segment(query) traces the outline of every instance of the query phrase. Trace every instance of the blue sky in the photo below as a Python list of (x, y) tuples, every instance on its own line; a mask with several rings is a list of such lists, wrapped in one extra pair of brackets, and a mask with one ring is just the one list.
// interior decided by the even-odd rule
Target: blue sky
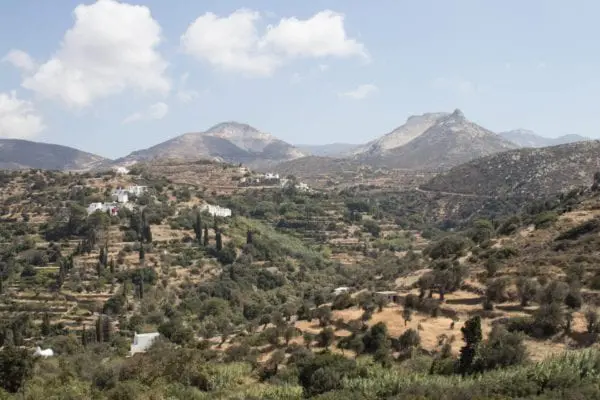
[(548, 137), (574, 133), (599, 138), (600, 56), (600, 25), (596, 24), (600, 9), (598, 1), (510, 0), (499, 2), (472, 0), (378, 0), (245, 1), (139, 0), (61, 1), (21, 0), (0, 3), (0, 135), (69, 145), (109, 157), (118, 157), (186, 132), (201, 131), (225, 120), (243, 121), (292, 143), (366, 142), (402, 124), (410, 114), (461, 109), (468, 118), (494, 131), (526, 128)]

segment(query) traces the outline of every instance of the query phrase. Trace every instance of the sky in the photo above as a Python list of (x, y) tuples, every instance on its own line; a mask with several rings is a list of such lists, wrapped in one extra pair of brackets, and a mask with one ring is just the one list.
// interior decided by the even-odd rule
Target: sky
[(529, 129), (549, 138), (572, 133), (600, 139), (600, 26), (597, 22), (600, 6), (597, 0), (515, 0), (493, 1), (469, 0), (310, 0), (258, 0), (254, 1), (220, 0), (93, 0), (17, 0), (0, 2), (0, 136), (68, 145), (114, 159), (187, 132), (198, 132), (224, 121), (239, 121), (295, 144), (364, 143), (403, 125), (409, 115), (461, 109), (467, 118), (491, 130)]

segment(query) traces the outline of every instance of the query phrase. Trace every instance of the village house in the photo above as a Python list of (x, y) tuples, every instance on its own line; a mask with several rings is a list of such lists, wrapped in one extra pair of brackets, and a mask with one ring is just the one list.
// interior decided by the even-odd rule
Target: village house
[(146, 192), (148, 188), (147, 187), (147, 186), (134, 185), (127, 187), (127, 193), (131, 195), (140, 196)]
[(127, 168), (123, 167), (117, 167), (115, 168), (114, 169), (115, 173), (119, 175), (125, 175), (129, 173), (129, 170)]
[(87, 208), (88, 215), (90, 215), (97, 211), (106, 212), (107, 212), (112, 216), (116, 216), (118, 212), (118, 204), (116, 203), (105, 203), (98, 202), (94, 203), (91, 203)]
[(205, 204), (200, 207), (200, 211), (203, 212), (207, 212), (211, 215), (213, 216), (224, 217), (230, 217), (232, 214), (231, 209), (225, 208), (218, 206), (206, 204)]
[(305, 183), (301, 182), (295, 185), (296, 189), (300, 191), (309, 191), (310, 189), (308, 185)]
[(128, 192), (121, 188), (118, 188), (112, 192), (112, 197), (113, 201), (115, 201), (119, 203), (127, 203), (128, 201)]
[(276, 180), (280, 179), (279, 174), (267, 173), (264, 175), (264, 179), (267, 180)]
[(135, 332), (133, 342), (130, 347), (129, 356), (132, 356), (137, 353), (145, 353), (147, 350), (160, 335), (158, 332), (139, 334)]

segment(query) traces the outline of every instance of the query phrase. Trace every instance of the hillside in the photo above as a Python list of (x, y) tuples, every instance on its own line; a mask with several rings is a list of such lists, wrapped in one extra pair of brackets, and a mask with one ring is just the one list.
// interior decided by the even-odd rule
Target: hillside
[(538, 148), (558, 145), (592, 140), (589, 138), (574, 134), (561, 136), (556, 138), (550, 138), (541, 136), (532, 131), (521, 129), (498, 133), (500, 136), (509, 141), (521, 147), (529, 147)]
[(434, 120), (428, 128), (403, 145), (383, 151), (359, 154), (357, 158), (369, 164), (391, 168), (420, 169), (445, 169), (484, 156), (516, 148), (517, 146), (505, 140), (496, 134), (466, 119), (463, 113), (459, 110), (455, 110), (452, 114), (442, 116)]
[(171, 158), (196, 160), (202, 158), (242, 164), (253, 166), (257, 163), (261, 165), (275, 163), (300, 157), (304, 154), (291, 145), (282, 141), (267, 133), (261, 132), (248, 125), (235, 122), (227, 122), (216, 125), (204, 132), (187, 133), (146, 149), (136, 151), (123, 158), (116, 160), (114, 164), (130, 164), (136, 162), (158, 158)]
[(106, 158), (65, 146), (15, 139), (0, 139), (0, 169), (24, 169), (31, 168), (53, 170), (85, 170), (93, 168), (108, 160)]
[(421, 187), (427, 190), (450, 192), (488, 196), (517, 196), (536, 197), (559, 192), (563, 192), (581, 186), (589, 186), (593, 180), (593, 174), (600, 170), (600, 141), (589, 141), (537, 149), (518, 149), (482, 158), (456, 167), (434, 178)]

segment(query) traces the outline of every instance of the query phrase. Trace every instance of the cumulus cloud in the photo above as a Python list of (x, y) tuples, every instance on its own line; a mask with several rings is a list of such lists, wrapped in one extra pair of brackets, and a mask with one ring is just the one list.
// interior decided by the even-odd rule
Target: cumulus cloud
[[(75, 21), (73, 27), (66, 32), (59, 49), (50, 59), (35, 69), (24, 80), (22, 86), (35, 92), (45, 98), (57, 99), (72, 107), (82, 107), (90, 105), (94, 100), (107, 97), (131, 88), (146, 92), (150, 91), (164, 93), (170, 91), (170, 83), (164, 74), (168, 64), (157, 51), (157, 47), (161, 41), (161, 27), (151, 14), (149, 8), (119, 2), (115, 0), (99, 0), (91, 5), (78, 5), (73, 12)], [(21, 52), (20, 57), (26, 61), (25, 53)]]
[(340, 96), (355, 100), (361, 100), (377, 92), (378, 91), (378, 87), (372, 84), (365, 84), (359, 85), (356, 89), (346, 92), (340, 93)]
[(15, 67), (23, 71), (28, 72), (35, 70), (37, 66), (35, 62), (30, 55), (23, 51), (19, 50), (13, 49), (2, 59), (2, 61), (11, 63)]
[(169, 110), (169, 106), (165, 103), (159, 102), (148, 107), (148, 109), (142, 112), (137, 112), (125, 118), (123, 121), (124, 124), (130, 123), (143, 120), (159, 120), (163, 118), (167, 115)]
[(35, 136), (45, 129), (42, 118), (37, 112), (31, 102), (24, 100), (18, 98), (15, 91), (8, 93), (0, 93), (0, 137), (9, 138), (20, 138), (22, 139), (31, 138)]
[(181, 47), (183, 51), (199, 60), (205, 61), (217, 68), (253, 75), (268, 76), (287, 61), (300, 58), (347, 57), (356, 56), (369, 59), (364, 45), (356, 40), (348, 37), (344, 24), (344, 15), (328, 10), (322, 11), (305, 20), (301, 20), (295, 17), (280, 19), (276, 25), (271, 25), (261, 34), (257, 26), (261, 16), (259, 12), (246, 9), (240, 9), (225, 17), (221, 17), (209, 12), (197, 18), (180, 38)]

